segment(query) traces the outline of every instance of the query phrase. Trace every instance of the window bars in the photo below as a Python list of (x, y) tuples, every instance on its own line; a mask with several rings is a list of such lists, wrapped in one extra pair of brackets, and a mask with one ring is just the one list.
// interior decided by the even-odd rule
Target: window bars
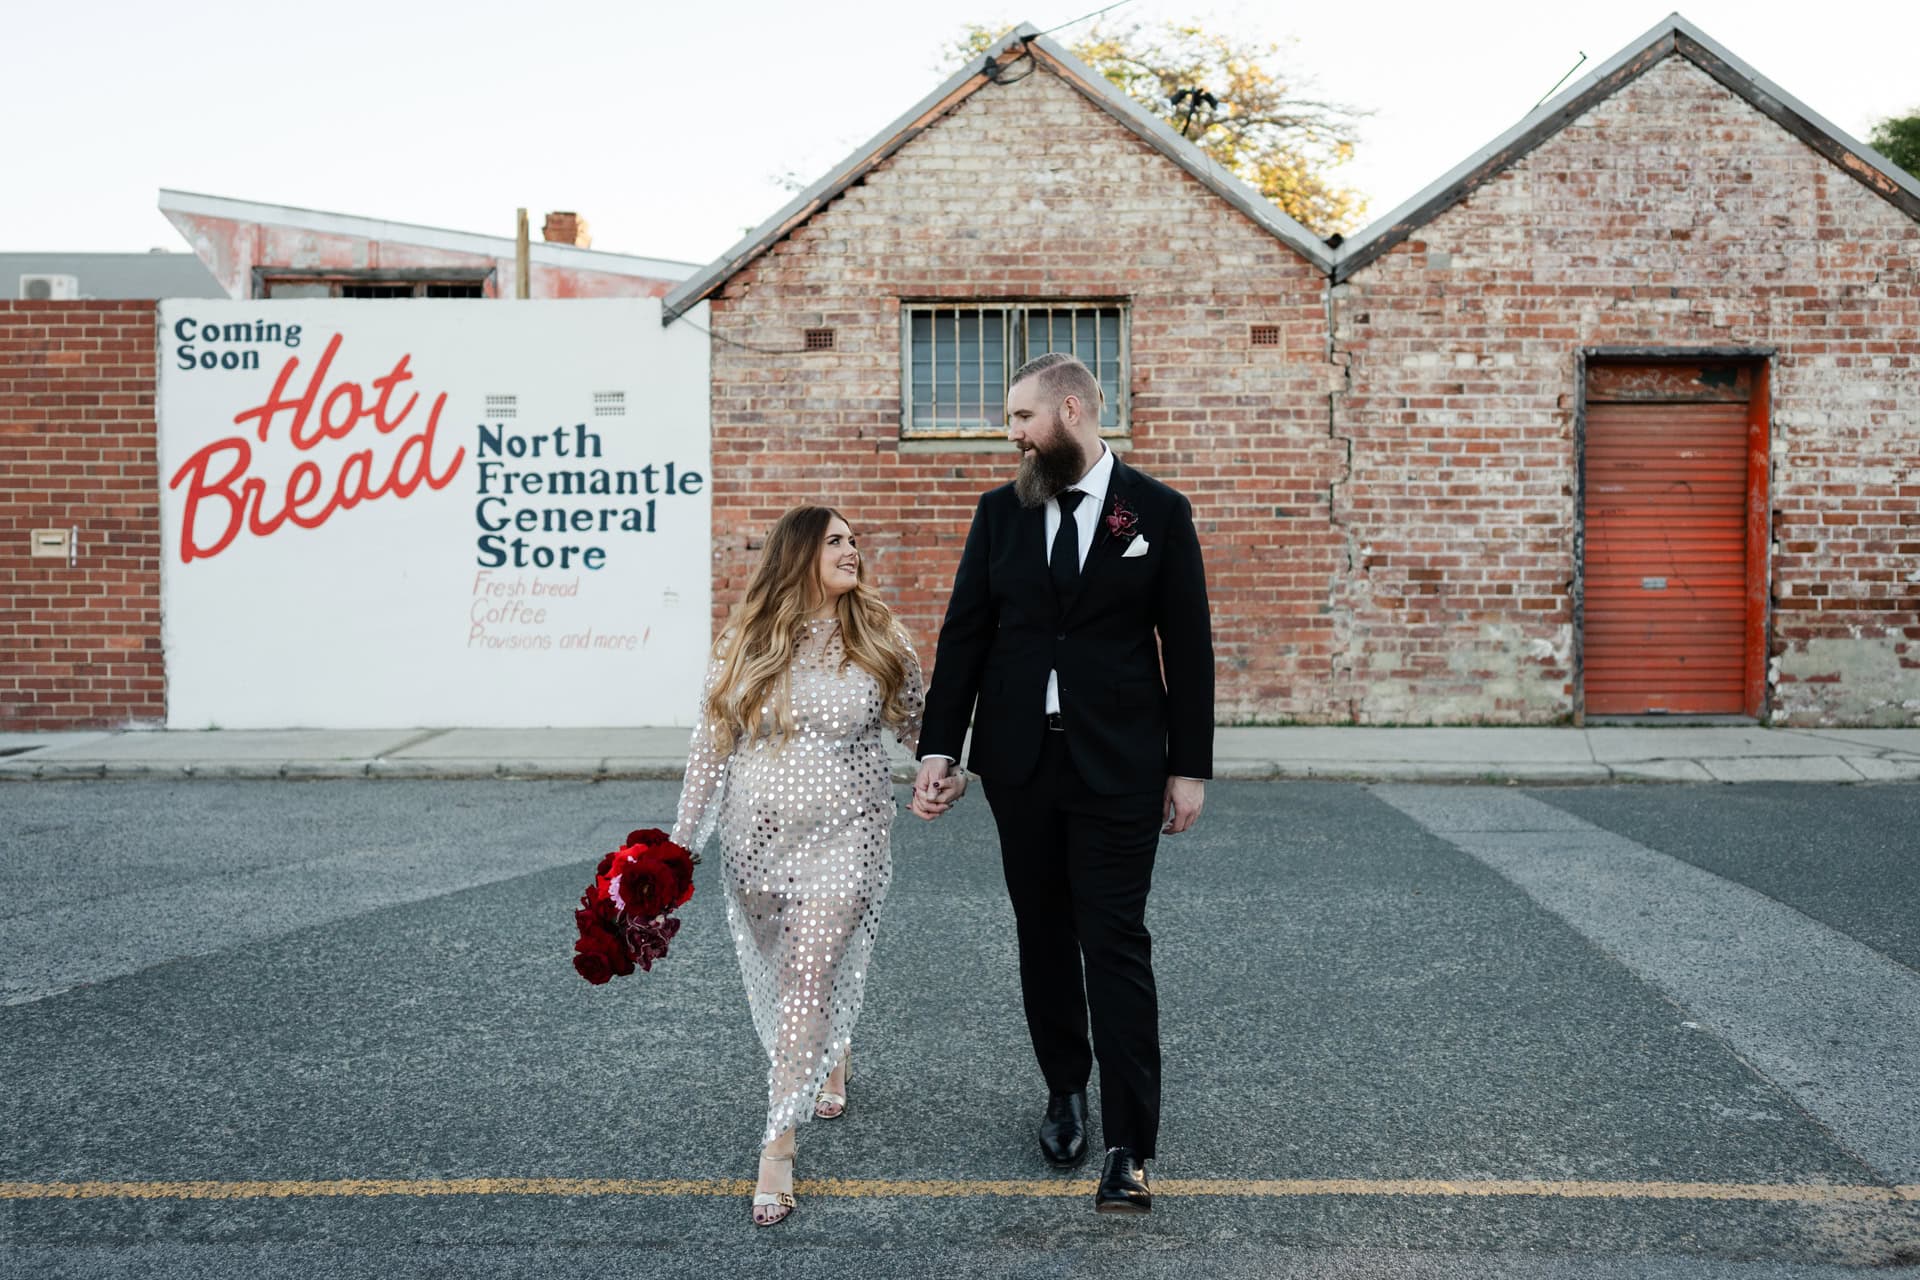
[(1064, 351), (1079, 357), (1098, 378), (1105, 398), (1099, 426), (1104, 434), (1121, 434), (1127, 430), (1127, 310), (1117, 303), (1054, 302), (1035, 304), (903, 304), (902, 434), (911, 437), (1003, 437), (1005, 430), (1005, 403), (1008, 380), (1023, 363), (1049, 351)]

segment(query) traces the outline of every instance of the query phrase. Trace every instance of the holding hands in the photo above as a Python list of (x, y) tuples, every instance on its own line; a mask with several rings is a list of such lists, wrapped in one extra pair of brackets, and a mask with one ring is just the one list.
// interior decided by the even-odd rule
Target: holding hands
[(943, 757), (931, 756), (922, 760), (909, 807), (911, 812), (925, 820), (932, 821), (946, 812), (966, 792), (967, 776), (963, 771), (952, 768), (952, 763)]
[[(942, 756), (924, 758), (915, 782), (909, 810), (924, 820), (931, 821), (941, 816), (964, 795), (968, 784), (968, 775)], [(1191, 828), (1198, 819), (1204, 805), (1205, 783), (1201, 780), (1175, 776), (1168, 778), (1162, 802), (1163, 834), (1180, 834)]]

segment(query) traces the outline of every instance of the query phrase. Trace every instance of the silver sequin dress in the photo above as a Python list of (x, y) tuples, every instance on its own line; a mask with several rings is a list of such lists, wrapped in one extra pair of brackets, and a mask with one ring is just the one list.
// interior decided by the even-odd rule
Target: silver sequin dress
[[(797, 646), (789, 676), (792, 733), (784, 741), (762, 736), (719, 756), (703, 716), (694, 731), (672, 839), (697, 850), (711, 833), (718, 841), (727, 915), (757, 1033), (770, 1059), (768, 1113), (762, 1145), (812, 1116), (816, 1095), (845, 1051), (862, 1004), (865, 977), (891, 872), (890, 832), (896, 806), (885, 747), (880, 690), (872, 674), (845, 660), (838, 622), (812, 622)], [(924, 709), (923, 674), (909, 637), (895, 631), (908, 671), (902, 698), (908, 717), (891, 729), (910, 752), (916, 751)], [(706, 688), (710, 691), (721, 667), (717, 658), (708, 669)]]

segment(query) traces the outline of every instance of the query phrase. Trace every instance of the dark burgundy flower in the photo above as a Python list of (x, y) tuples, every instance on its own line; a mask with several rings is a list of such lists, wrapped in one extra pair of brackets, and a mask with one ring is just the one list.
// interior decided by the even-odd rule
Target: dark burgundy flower
[(1137, 534), (1137, 515), (1123, 499), (1116, 498), (1112, 511), (1106, 515), (1105, 520), (1110, 536), (1129, 539)]
[(645, 971), (650, 971), (653, 961), (667, 957), (669, 941), (677, 934), (682, 921), (670, 915), (665, 915), (656, 920), (630, 918), (625, 927), (625, 940), (635, 962)]
[(649, 848), (656, 845), (669, 843), (669, 834), (656, 828), (645, 828), (629, 832), (623, 846)]

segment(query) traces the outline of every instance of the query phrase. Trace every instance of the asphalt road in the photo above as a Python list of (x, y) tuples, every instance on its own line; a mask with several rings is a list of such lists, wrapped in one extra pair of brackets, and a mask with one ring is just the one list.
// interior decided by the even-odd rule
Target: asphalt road
[(933, 827), (903, 816), (845, 1120), (802, 1130), (800, 1212), (776, 1230), (752, 1229), (744, 1197), (766, 1094), (711, 864), (662, 968), (593, 989), (570, 971), (571, 909), (596, 857), (631, 826), (667, 824), (676, 783), (427, 782), (45, 783), (0, 786), (0, 1277), (573, 1276), (616, 1269), (654, 1276), (1189, 1275), (1210, 1277), (1823, 1277), (1920, 1271), (1920, 786), (1456, 788), (1216, 783), (1198, 829), (1163, 843), (1150, 915), (1162, 1001), (1167, 1094), (1156, 1212), (1143, 1220), (1094, 1216), (1087, 1177), (1048, 1170), (1031, 1139), (1041, 1094), (1019, 1010), (1010, 924), (987, 813), (977, 795)]

